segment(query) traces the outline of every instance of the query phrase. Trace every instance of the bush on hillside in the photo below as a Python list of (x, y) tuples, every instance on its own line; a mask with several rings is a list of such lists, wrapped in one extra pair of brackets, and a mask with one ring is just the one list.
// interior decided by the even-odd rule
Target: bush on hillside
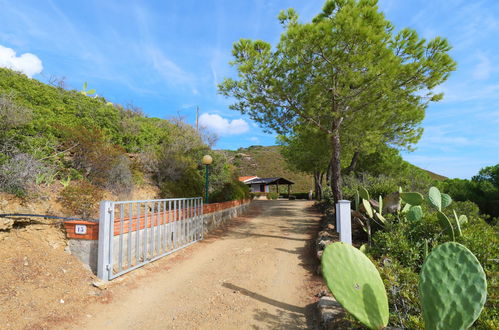
[(96, 129), (90, 130), (81, 127), (77, 128), (67, 128), (65, 132), (66, 136), (65, 147), (70, 150), (72, 161), (72, 166), (82, 172), (83, 175), (94, 184), (102, 188), (108, 189), (118, 194), (128, 194), (131, 190), (133, 186), (133, 180), (130, 168), (130, 161), (122, 149), (112, 145), (105, 140), (102, 132)]
[(69, 214), (73, 216), (79, 216), (85, 219), (92, 217), (97, 217), (100, 201), (103, 199), (104, 195), (103, 191), (86, 180), (82, 180), (76, 183), (72, 183), (61, 191), (59, 199), (63, 207), (67, 209)]
[(217, 202), (222, 202), (236, 200), (240, 200), (250, 198), (250, 194), (248, 186), (241, 182), (236, 180), (223, 184), (223, 188), (213, 193), (210, 198), (210, 202), (216, 203)]
[(160, 187), (160, 194), (162, 198), (173, 198), (196, 197), (202, 197), (203, 195), (204, 182), (202, 177), (197, 169), (192, 167), (190, 167), (185, 170), (177, 180), (171, 180), (163, 181)]
[(11, 95), (0, 95), (0, 132), (4, 134), (7, 130), (27, 124), (32, 118), (32, 111), (25, 107), (20, 106), (14, 103)]
[(22, 197), (26, 195), (30, 189), (34, 189), (37, 182), (37, 178), (41, 178), (45, 176), (53, 176), (53, 170), (47, 165), (28, 154), (20, 153), (21, 154), (16, 154), (0, 165), (0, 190), (17, 195), (17, 196)]
[(354, 200), (356, 191), (361, 187), (363, 187), (369, 191), (370, 195), (374, 198), (376, 198), (380, 195), (385, 196), (398, 190), (398, 183), (395, 179), (385, 176), (373, 176), (369, 174), (361, 174), (359, 175), (353, 174), (343, 177), (343, 194), (345, 199)]
[(452, 196), (455, 201), (471, 201), (478, 205), (482, 214), (486, 214), (492, 217), (499, 217), (499, 164), (496, 165), (482, 168), (476, 176), (473, 176), (471, 180), (459, 179), (448, 179), (443, 181), (438, 184), (438, 188)]

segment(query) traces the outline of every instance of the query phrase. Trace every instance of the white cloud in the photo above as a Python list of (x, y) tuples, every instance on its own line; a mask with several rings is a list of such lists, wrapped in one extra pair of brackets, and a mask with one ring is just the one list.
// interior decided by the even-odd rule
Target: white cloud
[(30, 53), (26, 53), (16, 57), (16, 52), (12, 49), (0, 45), (0, 67), (8, 68), (17, 71), (21, 72), (25, 74), (30, 78), (34, 75), (40, 73), (43, 69), (42, 63), (40, 59), (35, 55)]
[(490, 75), (493, 69), (492, 66), (491, 62), (489, 58), (483, 54), (478, 54), (477, 57), (479, 61), (479, 62), (475, 67), (472, 74), (473, 78), (481, 80), (489, 78)]
[(224, 135), (232, 135), (245, 133), (249, 130), (249, 126), (247, 122), (242, 119), (238, 119), (230, 120), (224, 118), (217, 114), (203, 113), (199, 118), (200, 125), (206, 127), (215, 133), (221, 136)]

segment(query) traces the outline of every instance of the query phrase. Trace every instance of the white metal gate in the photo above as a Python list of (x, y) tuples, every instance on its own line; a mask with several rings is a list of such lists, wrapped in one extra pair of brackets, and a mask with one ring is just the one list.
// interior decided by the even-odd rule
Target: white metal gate
[(97, 276), (104, 280), (110, 280), (150, 262), (188, 246), (203, 238), (203, 203), (201, 197), (190, 198), (132, 201), (101, 201), (100, 208)]

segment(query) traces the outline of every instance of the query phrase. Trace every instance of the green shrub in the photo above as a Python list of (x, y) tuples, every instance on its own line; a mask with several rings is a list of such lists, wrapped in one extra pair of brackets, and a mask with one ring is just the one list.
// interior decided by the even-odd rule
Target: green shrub
[(380, 175), (375, 177), (368, 174), (364, 174), (358, 175), (351, 174), (343, 177), (343, 194), (345, 199), (354, 200), (355, 192), (361, 187), (363, 187), (368, 190), (368, 191), (373, 198), (377, 198), (379, 196), (385, 196), (398, 190), (399, 183), (394, 179), (387, 176)]
[(456, 201), (471, 201), (478, 205), (482, 214), (486, 214), (495, 217), (499, 216), (499, 164), (482, 168), (477, 175), (473, 176), (471, 180), (457, 179), (448, 179), (439, 183), (439, 188), (453, 197)]
[(76, 183), (72, 183), (61, 191), (59, 199), (63, 207), (67, 209), (69, 214), (79, 216), (86, 219), (92, 216), (96, 218), (98, 211), (99, 203), (103, 198), (104, 194), (103, 191), (86, 180), (82, 180)]
[(161, 184), (160, 189), (160, 194), (162, 198), (174, 198), (195, 197), (199, 197), (203, 196), (204, 181), (199, 171), (193, 167), (189, 167), (183, 172), (177, 180), (173, 181), (165, 181)]
[(404, 329), (424, 329), (424, 324), (421, 315), (421, 309), (418, 292), (419, 277), (418, 273), (415, 273), (412, 268), (404, 267), (396, 260), (387, 257), (380, 259), (378, 269), (382, 278), (388, 295), (390, 316), (389, 324)]
[(278, 194), (275, 192), (271, 192), (267, 193), (267, 195), (268, 199), (275, 200), (278, 198)]
[(83, 127), (67, 128), (63, 131), (66, 137), (65, 142), (65, 146), (70, 149), (72, 160), (72, 166), (82, 172), (84, 176), (94, 184), (119, 194), (128, 194), (133, 187), (133, 178), (130, 168), (131, 164), (130, 161), (122, 149), (107, 142), (102, 132), (97, 129), (90, 130)]
[(54, 175), (53, 170), (42, 162), (36, 159), (30, 154), (21, 153), (14, 155), (6, 161), (0, 166), (0, 190), (14, 194), (20, 197), (24, 197), (30, 189), (36, 188), (37, 178), (41, 178)]
[[(307, 201), (309, 197), (309, 193), (304, 192), (302, 193), (293, 193), (293, 196), (295, 196), (295, 199), (307, 199)], [(284, 197), (287, 197), (287, 194), (283, 194)]]
[(238, 200), (245, 199), (250, 197), (249, 189), (247, 185), (239, 181), (234, 180), (224, 184), (221, 190), (215, 192), (211, 195), (210, 200), (212, 202), (222, 202), (234, 200)]

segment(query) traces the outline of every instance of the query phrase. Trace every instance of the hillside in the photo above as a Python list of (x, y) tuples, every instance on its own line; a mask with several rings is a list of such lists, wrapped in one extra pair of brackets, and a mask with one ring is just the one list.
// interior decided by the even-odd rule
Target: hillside
[[(280, 151), (281, 146), (251, 146), (247, 148), (240, 148), (235, 151), (231, 150), (223, 150), (227, 155), (229, 160), (237, 169), (239, 176), (250, 176), (255, 175), (261, 177), (283, 177), (296, 183), (292, 188), (295, 193), (302, 192), (307, 192), (313, 188), (313, 177), (306, 173), (300, 172), (290, 169)], [(414, 166), (419, 170), (427, 173), (434, 180), (441, 181), (447, 179), (446, 177), (418, 167)]]
[(261, 177), (283, 177), (296, 183), (292, 186), (292, 192), (299, 193), (307, 192), (313, 189), (313, 178), (311, 175), (290, 169), (280, 152), (280, 146), (251, 146), (247, 148), (240, 148), (235, 151), (229, 150), (225, 150), (230, 162), (237, 167), (238, 176), (250, 176), (255, 175)]
[[(202, 156), (211, 150), (205, 142), (206, 136), (180, 118), (166, 119), (147, 117), (138, 106), (114, 104), (99, 96), (88, 95), (88, 91), (69, 90), (49, 85), (8, 69), (0, 68), (0, 191), (21, 197), (27, 201), (32, 201), (45, 195), (43, 189), (58, 192), (56, 198), (64, 205), (60, 213), (87, 218), (98, 211), (84, 205), (98, 205), (99, 200), (112, 193), (112, 199), (127, 199), (134, 194), (134, 190), (144, 186), (153, 186), (155, 194), (148, 198), (203, 196), (203, 169), (200, 165)], [(236, 199), (245, 197), (226, 194), (215, 194), (228, 185), (239, 184), (233, 181), (234, 174), (221, 155), (213, 151), (214, 163), (211, 171), (212, 179), (210, 187), (214, 196), (224, 199)]]

